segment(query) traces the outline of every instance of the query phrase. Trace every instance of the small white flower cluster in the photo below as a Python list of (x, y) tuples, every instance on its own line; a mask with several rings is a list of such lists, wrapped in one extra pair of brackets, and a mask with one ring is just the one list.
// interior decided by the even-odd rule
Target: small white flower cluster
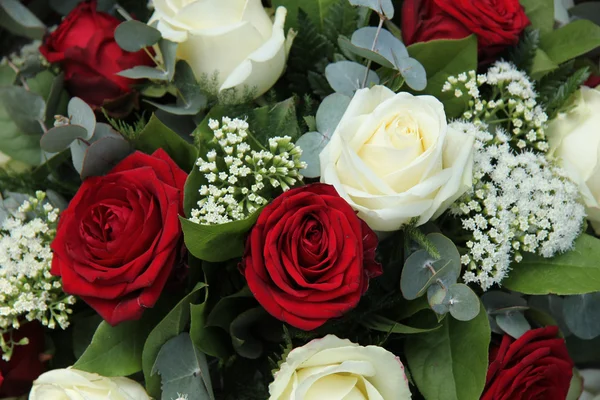
[(19, 328), (22, 319), (29, 321), (37, 320), (52, 330), (58, 326), (64, 330), (69, 326), (68, 315), (72, 313), (70, 306), (75, 303), (75, 297), (63, 293), (60, 279), (51, 275), (50, 271), (53, 254), (50, 245), (55, 235), (59, 210), (44, 202), (45, 192), (37, 192), (36, 197), (24, 202), (13, 215), (6, 218), (0, 228), (0, 346), (5, 360), (10, 359), (14, 345), (27, 343), (14, 343), (3, 338), (3, 334)]
[(461, 261), (468, 268), (463, 277), (466, 283), (477, 282), (485, 291), (494, 284), (499, 284), (508, 273), (511, 262), (521, 262), (523, 252), (535, 253), (548, 258), (571, 249), (574, 241), (580, 233), (585, 216), (584, 206), (579, 202), (579, 191), (577, 186), (567, 178), (563, 170), (549, 162), (544, 155), (527, 151), (515, 153), (509, 145), (494, 137), (481, 126), (459, 121), (451, 124), (453, 128), (477, 137), (474, 161), (474, 181), (472, 189), (461, 197), (451, 208), (451, 212), (460, 217), (463, 227), (473, 238), (467, 242), (468, 253), (462, 256)]
[[(473, 122), (477, 125), (484, 124), (500, 131), (499, 135), (519, 149), (527, 148), (543, 152), (549, 149), (545, 134), (548, 117), (543, 109), (535, 100), (537, 95), (529, 78), (524, 72), (517, 70), (513, 64), (499, 60), (489, 68), (486, 74), (477, 75), (475, 71), (471, 71), (454, 76), (449, 77), (442, 88), (444, 92), (453, 91), (456, 98), (462, 98), (466, 95), (469, 108), (462, 116), (465, 120)], [(506, 130), (499, 128), (503, 126)]]
[(221, 125), (217, 120), (210, 119), (209, 127), (215, 133), (211, 142), (212, 148), (206, 153), (206, 159), (200, 158), (195, 163), (209, 183), (200, 187), (199, 192), (202, 199), (197, 202), (198, 207), (192, 210), (191, 221), (201, 224), (221, 224), (244, 219), (264, 205), (279, 192), (287, 190), (303, 178), (299, 171), (307, 166), (299, 160), (303, 150), (293, 144), (289, 136), (269, 138), (269, 149), (264, 148), (259, 151), (253, 150), (248, 142), (250, 136), (248, 123), (243, 120), (223, 117)]

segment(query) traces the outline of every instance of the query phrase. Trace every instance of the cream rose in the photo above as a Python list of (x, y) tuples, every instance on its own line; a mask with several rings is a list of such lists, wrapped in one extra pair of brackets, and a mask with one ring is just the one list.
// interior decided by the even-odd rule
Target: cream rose
[(276, 11), (273, 23), (259, 0), (154, 0), (155, 12), (148, 23), (158, 22), (156, 26), (164, 38), (179, 43), (177, 57), (189, 63), (198, 79), (205, 75), (211, 78), (217, 71), (220, 91), (237, 87), (242, 93), (246, 90), (251, 90), (257, 98), (274, 85), (283, 72), (293, 37), (289, 33), (287, 41), (284, 34), (284, 26), (287, 10), (280, 6)]
[(594, 229), (600, 233), (600, 90), (586, 87), (582, 87), (575, 97), (573, 107), (566, 112), (560, 114), (550, 122), (546, 132), (550, 148), (549, 153), (558, 159), (561, 165), (567, 172), (572, 180), (579, 185), (583, 200), (586, 206), (586, 211)]
[(346, 399), (361, 400), (409, 400), (411, 396), (403, 365), (397, 356), (382, 348), (375, 346), (362, 346), (332, 335), (328, 335), (323, 338), (314, 340), (303, 346), (292, 350), (279, 370), (275, 374), (274, 381), (269, 385), (270, 400)]
[(414, 96), (408, 93), (395, 93), (382, 85), (357, 91), (332, 136), (331, 140), (320, 155), (321, 169), (321, 181), (333, 185), (341, 196), (346, 199), (372, 229), (382, 231), (394, 231), (417, 216), (419, 225), (437, 217), (472, 185), (473, 137), (449, 128), (442, 103), (432, 96)]
[(33, 386), (29, 395), (29, 400), (142, 400), (152, 400), (141, 385), (127, 378), (119, 377), (114, 377), (110, 378), (69, 368), (52, 370), (41, 375), (34, 381)]

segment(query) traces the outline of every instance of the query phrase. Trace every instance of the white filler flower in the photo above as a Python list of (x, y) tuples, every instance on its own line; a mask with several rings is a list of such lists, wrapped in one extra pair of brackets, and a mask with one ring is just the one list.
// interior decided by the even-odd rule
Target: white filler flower
[(259, 0), (154, 0), (155, 12), (148, 23), (155, 23), (163, 38), (179, 43), (177, 57), (188, 62), (199, 80), (204, 76), (212, 77), (216, 71), (220, 91), (233, 88), (250, 90), (257, 98), (274, 85), (283, 72), (293, 37), (289, 33), (287, 40), (284, 34), (284, 26), (287, 10), (280, 6), (276, 11), (273, 23)]
[(141, 385), (130, 379), (122, 377), (105, 377), (95, 374), (69, 368), (52, 370), (41, 375), (34, 381), (33, 386), (29, 395), (29, 400), (78, 400), (82, 399), (91, 400), (152, 400)]
[(321, 181), (333, 185), (341, 196), (358, 212), (360, 217), (374, 230), (393, 232), (417, 216), (419, 225), (439, 216), (472, 185), (472, 163), (474, 138), (448, 127), (443, 104), (431, 96), (414, 96), (408, 93), (396, 93), (383, 86), (375, 86), (369, 89), (362, 89), (356, 92), (329, 143), (321, 153)]
[(409, 400), (411, 396), (403, 364), (394, 354), (378, 346), (362, 346), (332, 335), (328, 335), (323, 338), (314, 340), (305, 345), (291, 351), (279, 370), (275, 374), (275, 380), (269, 386), (270, 400), (354, 399), (359, 400)]

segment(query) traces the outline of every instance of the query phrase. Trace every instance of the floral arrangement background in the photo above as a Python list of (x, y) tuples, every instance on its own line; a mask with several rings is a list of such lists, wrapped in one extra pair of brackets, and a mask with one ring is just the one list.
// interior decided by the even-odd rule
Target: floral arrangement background
[(0, 5), (0, 314), (0, 398), (145, 400), (246, 399), (405, 400), (600, 399), (600, 152), (600, 3), (541, 0), (456, 1), (442, 0), (101, 0), (1, 0)]

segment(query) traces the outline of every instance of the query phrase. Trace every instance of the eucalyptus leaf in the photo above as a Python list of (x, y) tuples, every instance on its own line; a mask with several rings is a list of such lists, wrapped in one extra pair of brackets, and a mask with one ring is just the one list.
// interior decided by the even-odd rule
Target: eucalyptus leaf
[(45, 133), (40, 140), (40, 145), (43, 150), (49, 152), (54, 153), (62, 151), (68, 148), (74, 140), (81, 138), (85, 138), (89, 135), (87, 131), (84, 127), (77, 125), (65, 125), (52, 128)]
[[(387, 63), (380, 59), (374, 59), (373, 61), (377, 62), (383, 66), (398, 69), (400, 69), (399, 61), (409, 57), (409, 53), (403, 43), (391, 33), (384, 29), (379, 30), (377, 27), (364, 27), (354, 32), (351, 39), (351, 43), (355, 46), (366, 51), (373, 52), (383, 57)], [(364, 58), (372, 59), (369, 57), (362, 55)]]
[(404, 58), (398, 60), (399, 69), (408, 86), (414, 90), (423, 91), (427, 86), (427, 76), (426, 71), (422, 64), (417, 60), (413, 58)]
[(393, 4), (391, 0), (349, 0), (350, 4), (357, 6), (361, 6), (369, 8), (379, 14), (385, 15), (386, 18), (391, 20), (394, 15), (394, 9)]
[(135, 66), (135, 67), (121, 71), (117, 75), (127, 78), (134, 79), (148, 79), (165, 81), (169, 81), (169, 75), (165, 71), (155, 68), (147, 66)]
[(463, 321), (469, 321), (476, 317), (480, 312), (480, 302), (478, 296), (465, 284), (458, 283), (449, 287), (449, 310), (451, 315), (458, 320)]
[(69, 119), (71, 124), (82, 126), (87, 130), (87, 135), (83, 138), (87, 140), (91, 139), (94, 134), (96, 127), (96, 120), (94, 112), (88, 104), (78, 97), (73, 97), (69, 102), (67, 110)]
[(130, 144), (126, 140), (109, 137), (105, 137), (91, 144), (86, 151), (81, 172), (80, 174), (82, 179), (92, 176), (99, 176), (108, 172), (113, 168), (132, 151)]
[(347, 96), (352, 97), (357, 90), (361, 89), (365, 76), (367, 76), (366, 83), (366, 87), (379, 84), (379, 78), (375, 72), (368, 69), (364, 65), (349, 61), (341, 61), (327, 65), (325, 71), (325, 75), (330, 85), (335, 91)]
[(19, 35), (26, 36), (32, 39), (41, 39), (46, 31), (46, 27), (42, 21), (38, 18), (23, 4), (17, 0), (2, 0), (0, 3), (0, 25), (14, 34)]
[(437, 314), (442, 315), (446, 314), (449, 310), (449, 291), (446, 286), (442, 286), (438, 284), (432, 284), (427, 290), (427, 296), (428, 302), (432, 310)]
[(600, 305), (600, 293), (591, 293), (587, 294), (570, 296), (565, 297), (563, 301), (563, 313), (565, 322), (571, 332), (581, 339), (590, 340), (600, 336)]
[(114, 37), (118, 45), (124, 50), (131, 52), (136, 52), (142, 49), (156, 44), (162, 38), (160, 31), (142, 22), (134, 20), (130, 20), (119, 24), (115, 30)]
[(188, 333), (183, 333), (171, 339), (163, 345), (157, 357), (156, 362), (153, 368), (153, 373), (160, 373), (162, 382), (162, 400), (169, 400), (179, 397), (179, 393), (184, 393), (188, 395), (189, 400), (214, 400), (214, 396), (211, 383), (208, 364), (205, 355), (198, 350), (194, 345)]
[(413, 300), (419, 297), (427, 288), (432, 276), (434, 275), (427, 266), (432, 264), (436, 261), (426, 250), (418, 250), (409, 256), (409, 257), (404, 264), (400, 281), (401, 290), (404, 297), (408, 300)]
[(349, 104), (350, 104), (351, 98), (342, 94), (335, 93), (326, 97), (321, 103), (316, 114), (316, 126), (318, 131), (329, 140), (337, 127)]
[(0, 106), (4, 108), (14, 123), (15, 123), (22, 133), (26, 134), (35, 135), (43, 133), (40, 123), (45, 120), (46, 105), (43, 97), (36, 93), (27, 90), (23, 87), (19, 86), (6, 86), (0, 88)]
[(508, 312), (510, 313), (499, 314), (495, 316), (495, 320), (498, 326), (507, 334), (516, 339), (520, 337), (526, 332), (532, 328), (529, 323), (525, 317), (522, 312)]
[(324, 135), (319, 132), (307, 132), (296, 141), (296, 145), (302, 149), (302, 154), (300, 160), (306, 163), (307, 167), (301, 170), (302, 175), (308, 178), (316, 178), (320, 176), (320, 158), (319, 156), (321, 152), (325, 147), (329, 141)]

